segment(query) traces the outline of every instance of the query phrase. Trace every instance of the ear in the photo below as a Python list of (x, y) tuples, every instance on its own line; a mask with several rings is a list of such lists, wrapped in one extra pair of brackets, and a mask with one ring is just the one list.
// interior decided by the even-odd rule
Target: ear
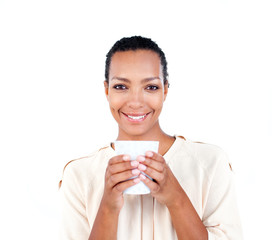
[(165, 102), (168, 92), (169, 84), (167, 80), (164, 84), (164, 100)]
[(108, 95), (109, 85), (107, 81), (104, 81), (104, 86), (105, 94), (108, 101)]

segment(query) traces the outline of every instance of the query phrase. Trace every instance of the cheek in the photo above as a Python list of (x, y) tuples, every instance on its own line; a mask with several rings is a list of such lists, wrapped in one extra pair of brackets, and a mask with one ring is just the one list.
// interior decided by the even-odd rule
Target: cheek
[(116, 110), (117, 110), (121, 107), (122, 103), (122, 99), (117, 96), (113, 95), (109, 95), (109, 99), (108, 97), (110, 108)]
[(154, 96), (149, 99), (148, 101), (150, 104), (150, 108), (151, 106), (154, 110), (157, 109), (161, 109), (163, 105), (164, 99), (163, 100), (163, 95), (159, 95), (155, 97)]

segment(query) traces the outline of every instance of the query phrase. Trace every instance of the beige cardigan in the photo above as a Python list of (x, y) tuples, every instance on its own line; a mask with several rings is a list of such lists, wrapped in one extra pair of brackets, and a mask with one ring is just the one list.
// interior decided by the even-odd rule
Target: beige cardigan
[[(164, 158), (188, 196), (206, 228), (209, 234), (209, 240), (225, 239), (232, 240), (238, 240), (242, 239), (242, 232), (236, 202), (233, 174), (226, 155), (219, 147), (213, 145), (193, 142), (177, 136), (175, 142), (164, 156)], [(60, 235), (62, 240), (87, 240), (97, 213), (103, 192), (104, 182), (104, 176), (108, 160), (116, 154), (110, 145), (86, 157), (74, 160), (67, 164), (64, 172), (60, 190), (61, 194), (62, 216)], [(118, 228), (118, 240), (172, 240), (177, 239), (176, 233), (171, 222), (171, 218), (168, 210), (166, 206), (159, 203), (149, 194), (147, 195), (124, 195), (125, 203), (119, 215)]]

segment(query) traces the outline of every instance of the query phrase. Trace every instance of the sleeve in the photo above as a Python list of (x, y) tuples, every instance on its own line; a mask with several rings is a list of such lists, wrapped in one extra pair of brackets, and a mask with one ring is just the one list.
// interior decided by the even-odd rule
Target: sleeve
[(242, 230), (236, 200), (236, 196), (234, 182), (234, 174), (228, 161), (227, 155), (222, 151), (218, 160), (214, 173), (212, 177), (207, 199), (206, 206), (204, 207), (203, 218), (202, 220), (208, 232), (208, 240), (242, 240)]
[(76, 173), (75, 168), (74, 170), (70, 163), (65, 169), (61, 183), (60, 190), (60, 202), (61, 206), (60, 227), (60, 240), (85, 240), (89, 238), (90, 230), (88, 220), (86, 214), (86, 208), (84, 200), (83, 185), (80, 180), (80, 176)]

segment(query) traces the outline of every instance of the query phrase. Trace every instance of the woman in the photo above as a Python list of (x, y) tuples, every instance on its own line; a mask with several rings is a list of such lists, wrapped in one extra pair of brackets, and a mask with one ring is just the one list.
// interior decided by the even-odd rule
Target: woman
[[(118, 124), (119, 132), (116, 140), (150, 140), (159, 141), (159, 148), (158, 153), (149, 151), (143, 156), (138, 156), (137, 160), (131, 161), (128, 155), (115, 155), (113, 143), (95, 152), (89, 156), (75, 160), (66, 165), (61, 186), (63, 211), (61, 235), (63, 239), (93, 239), (97, 240), (118, 239), (148, 239), (163, 240), (182, 239), (195, 240), (208, 239), (230, 239), (237, 240), (242, 239), (240, 223), (235, 201), (233, 174), (228, 163), (227, 157), (221, 149), (213, 145), (193, 142), (178, 136), (170, 136), (163, 132), (159, 123), (159, 116), (168, 93), (167, 64), (164, 53), (151, 39), (135, 36), (117, 41), (107, 55), (105, 77), (105, 92), (111, 112)], [(150, 188), (151, 194), (145, 195), (123, 195), (124, 190), (142, 181)], [(147, 178), (141, 172), (147, 173), (154, 181)]]

